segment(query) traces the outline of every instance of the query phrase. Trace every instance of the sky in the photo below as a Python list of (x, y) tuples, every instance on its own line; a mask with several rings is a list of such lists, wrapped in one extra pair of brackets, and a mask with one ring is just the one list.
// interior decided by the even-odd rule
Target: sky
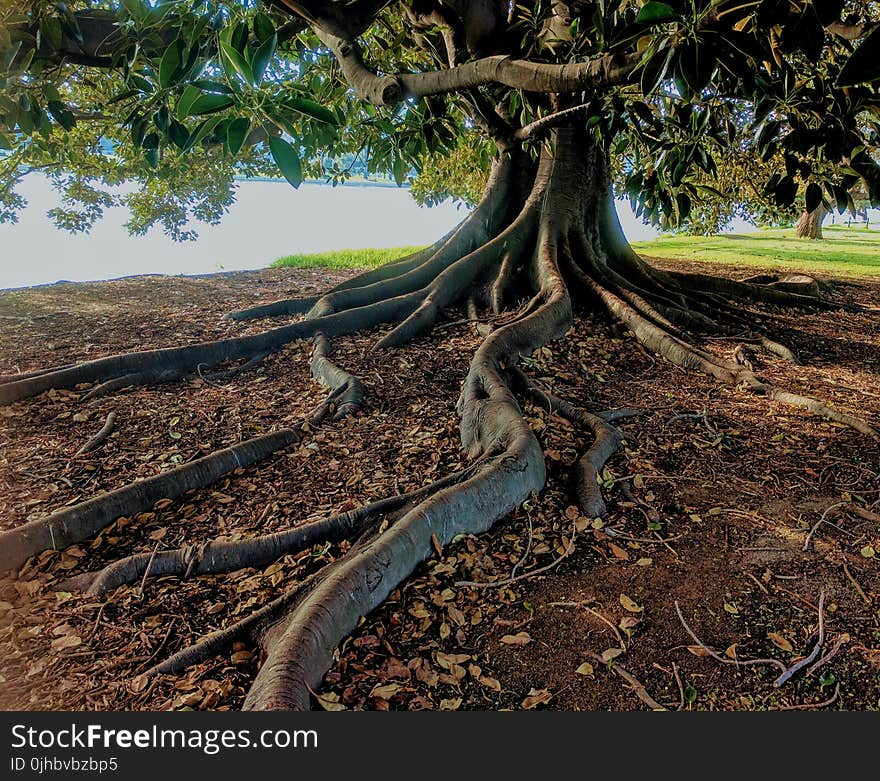
[[(0, 289), (66, 281), (107, 279), (136, 274), (196, 274), (262, 268), (286, 254), (351, 248), (408, 246), (432, 243), (462, 219), (466, 213), (449, 202), (428, 209), (417, 206), (407, 190), (394, 187), (332, 186), (305, 183), (296, 191), (283, 181), (239, 181), (237, 201), (218, 226), (194, 224), (200, 238), (194, 242), (175, 243), (156, 227), (143, 237), (130, 237), (123, 226), (129, 214), (122, 208), (110, 209), (89, 234), (72, 235), (55, 227), (45, 213), (59, 203), (59, 197), (44, 177), (31, 175), (18, 190), (29, 201), (17, 224), (0, 224)], [(632, 242), (654, 237), (657, 232), (635, 218), (627, 203), (620, 201), (618, 207), (625, 233)]]

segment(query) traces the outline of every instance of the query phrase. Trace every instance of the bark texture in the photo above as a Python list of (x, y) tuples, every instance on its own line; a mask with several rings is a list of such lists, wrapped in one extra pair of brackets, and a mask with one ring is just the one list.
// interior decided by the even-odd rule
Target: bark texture
[(796, 234), (798, 238), (804, 238), (814, 240), (820, 240), (823, 238), (822, 229), (822, 223), (827, 213), (825, 206), (821, 204), (810, 212), (804, 211), (796, 224)]

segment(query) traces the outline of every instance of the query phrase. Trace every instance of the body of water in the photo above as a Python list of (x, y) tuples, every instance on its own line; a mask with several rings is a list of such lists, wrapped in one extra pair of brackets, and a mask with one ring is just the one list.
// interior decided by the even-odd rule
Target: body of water
[[(193, 224), (199, 235), (197, 242), (173, 242), (156, 227), (144, 236), (130, 237), (124, 227), (129, 214), (123, 209), (110, 209), (89, 234), (72, 235), (57, 229), (45, 214), (61, 201), (46, 178), (34, 175), (26, 179), (19, 190), (29, 201), (17, 224), (0, 224), (0, 289), (50, 283), (62, 280), (80, 281), (106, 279), (137, 274), (195, 274), (263, 268), (284, 255), (350, 248), (407, 246), (431, 243), (458, 223), (467, 213), (449, 202), (428, 209), (417, 206), (406, 189), (389, 186), (352, 185), (335, 187), (307, 182), (296, 191), (283, 181), (261, 180), (238, 182), (238, 199), (219, 225)], [(631, 241), (650, 239), (658, 233), (635, 218), (627, 202), (618, 201), (618, 209), (625, 232)]]

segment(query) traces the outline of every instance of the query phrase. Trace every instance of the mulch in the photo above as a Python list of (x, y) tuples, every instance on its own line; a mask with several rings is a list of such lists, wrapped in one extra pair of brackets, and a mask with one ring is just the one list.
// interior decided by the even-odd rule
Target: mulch
[[(845, 427), (690, 374), (646, 353), (594, 316), (581, 315), (568, 339), (544, 347), (525, 361), (527, 371), (561, 396), (592, 410), (632, 406), (643, 413), (620, 424), (627, 441), (602, 474), (610, 513), (602, 522), (581, 517), (574, 506), (569, 468), (590, 443), (587, 435), (542, 407), (524, 406), (548, 457), (548, 487), (484, 536), (458, 539), (427, 561), (344, 641), (314, 705), (332, 709), (492, 709), (631, 710), (648, 707), (618, 670), (627, 670), (663, 707), (699, 710), (880, 709), (880, 446)], [(140, 673), (169, 654), (253, 611), (344, 551), (345, 545), (322, 545), (260, 569), (193, 579), (151, 578), (96, 599), (62, 589), (63, 580), (132, 553), (270, 532), (420, 486), (463, 466), (454, 406), (478, 337), (468, 324), (455, 324), (399, 350), (371, 351), (383, 330), (335, 342), (334, 360), (363, 379), (369, 400), (362, 414), (324, 426), (299, 444), (203, 489), (132, 518), (122, 518), (90, 540), (61, 552), (46, 551), (0, 583), (0, 706), (6, 709), (237, 710), (261, 661), (246, 643), (181, 675), (146, 678)], [(309, 343), (296, 342), (266, 360), (259, 369), (222, 382), (193, 381), (129, 390), (83, 403), (87, 388), (54, 392), (0, 409), (0, 528), (9, 528), (303, 417), (325, 394), (308, 374)], [(314, 293), (343, 279), (349, 272), (288, 268), (201, 277), (141, 277), (0, 292), (0, 372), (21, 371), (91, 358), (115, 351), (167, 346), (265, 329), (268, 323), (229, 323), (221, 314), (275, 298)], [(840, 312), (774, 314), (773, 333), (798, 352), (802, 366), (759, 353), (756, 368), (781, 385), (880, 421), (880, 328), (876, 314)], [(731, 662), (770, 657), (788, 666), (815, 647), (820, 593), (824, 593), (825, 651), (839, 651), (818, 668), (775, 688), (776, 667)], [(834, 295), (874, 306), (880, 304), (880, 282), (834, 287)], [(75, 455), (113, 410), (118, 415), (115, 433), (93, 453)], [(692, 631), (728, 663), (713, 658), (688, 635), (676, 611), (676, 602)], [(506, 580), (515, 574), (540, 573), (497, 588), (464, 584)], [(718, 339), (707, 348), (729, 356), (737, 343)], [(809, 531), (832, 505), (810, 548), (802, 550)], [(755, 271), (726, 267), (720, 272), (741, 278)]]

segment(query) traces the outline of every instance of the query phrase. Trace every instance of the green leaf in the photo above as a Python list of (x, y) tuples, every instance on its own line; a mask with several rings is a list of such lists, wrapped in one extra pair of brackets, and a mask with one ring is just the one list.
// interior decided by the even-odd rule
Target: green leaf
[(0, 149), (12, 149), (12, 145), (10, 141), (7, 136), (0, 132)]
[(171, 86), (174, 82), (174, 77), (181, 65), (181, 47), (177, 41), (166, 49), (161, 59), (159, 67), (159, 81), (160, 87), (165, 88)]
[(193, 101), (188, 110), (189, 116), (195, 116), (208, 114), (223, 110), (233, 105), (235, 101), (231, 97), (207, 93), (202, 93)]
[(307, 98), (293, 97), (289, 97), (282, 100), (282, 105), (298, 112), (334, 126), (338, 125), (335, 115), (328, 109), (320, 104)]
[(220, 117), (213, 117), (202, 122), (193, 132), (190, 136), (183, 149), (185, 152), (190, 150), (211, 133), (223, 119)]
[(129, 81), (141, 92), (149, 94), (155, 91), (155, 86), (148, 80), (136, 74), (131, 74), (129, 77)]
[(649, 25), (659, 24), (677, 20), (681, 17), (676, 10), (666, 3), (650, 0), (640, 9), (636, 19), (638, 23)]
[(109, 100), (106, 105), (112, 105), (118, 102), (120, 102), (137, 94), (138, 90), (130, 89), (122, 92), (118, 94)]
[(252, 71), (244, 57), (227, 41), (221, 40), (220, 47), (223, 57), (221, 58), (223, 63), (224, 69), (230, 78), (235, 78), (237, 73), (247, 83), (252, 83), (254, 79)]
[(253, 80), (253, 84), (259, 84), (262, 80), (269, 63), (274, 55), (277, 45), (277, 35), (274, 34), (257, 49), (253, 56), (252, 64)]
[(138, 0), (120, 0), (122, 5), (132, 18), (136, 20), (140, 20), (144, 18), (147, 11), (147, 6)]
[(234, 93), (228, 86), (220, 82), (206, 79), (200, 79), (193, 82), (192, 85), (205, 92), (210, 92), (230, 95)]
[(56, 50), (61, 48), (63, 35), (60, 20), (56, 17), (47, 17), (40, 21), (40, 31), (43, 41)]
[(190, 136), (189, 132), (185, 126), (176, 120), (172, 120), (168, 130), (168, 134), (171, 140), (176, 146), (182, 150), (186, 148)]
[(395, 156), (392, 165), (392, 172), (395, 180), (398, 185), (402, 185), (405, 181), (408, 170), (408, 167), (406, 163), (402, 158)]
[(48, 111), (52, 118), (67, 131), (71, 130), (76, 124), (76, 120), (74, 116), (61, 101), (54, 100), (50, 100), (47, 105)]
[(189, 111), (194, 102), (203, 94), (198, 87), (192, 85), (188, 85), (181, 95), (177, 102), (175, 112), (178, 119), (182, 119), (189, 115)]
[(878, 47), (880, 47), (880, 26), (873, 29), (866, 37), (845, 63), (840, 72), (837, 79), (837, 85), (841, 87), (850, 86), (872, 82), (880, 79), (880, 56), (878, 56)]
[(302, 181), (301, 161), (297, 153), (291, 144), (280, 138), (275, 136), (269, 136), (269, 146), (271, 155), (285, 179), (295, 188), (298, 188)]
[(805, 198), (806, 212), (812, 212), (822, 203), (822, 188), (816, 183), (811, 183), (806, 187)]
[(239, 118), (232, 121), (227, 130), (227, 145), (231, 154), (234, 156), (239, 152), (246, 138), (250, 128), (250, 120), (243, 118)]
[(254, 34), (261, 43), (272, 37), (276, 32), (275, 27), (269, 16), (266, 13), (260, 12), (255, 17), (253, 23)]

